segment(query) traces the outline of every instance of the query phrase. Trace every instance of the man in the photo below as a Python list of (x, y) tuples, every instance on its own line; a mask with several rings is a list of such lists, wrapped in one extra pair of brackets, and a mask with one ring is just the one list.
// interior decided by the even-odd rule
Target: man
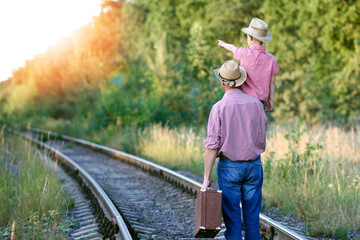
[(246, 79), (246, 72), (244, 68), (239, 67), (238, 63), (232, 60), (224, 62), (220, 69), (214, 70), (216, 77), (220, 80), (225, 93), (222, 99), (213, 106), (209, 116), (207, 134), (207, 138), (203, 141), (206, 149), (204, 160), (204, 180), (202, 188), (207, 188), (211, 186), (210, 175), (216, 158), (220, 157), (217, 167), (218, 185), (223, 194), (222, 203), (223, 218), (226, 226), (225, 238), (228, 240), (242, 239), (241, 214), (240, 203), (241, 201), (245, 236), (246, 240), (260, 240), (259, 221), (259, 217), (261, 206), (262, 196), (261, 192), (263, 179), (263, 172), (260, 158), (260, 154), (265, 151), (266, 143), (267, 118), (265, 114), (263, 104), (257, 99), (242, 92), (239, 88)]

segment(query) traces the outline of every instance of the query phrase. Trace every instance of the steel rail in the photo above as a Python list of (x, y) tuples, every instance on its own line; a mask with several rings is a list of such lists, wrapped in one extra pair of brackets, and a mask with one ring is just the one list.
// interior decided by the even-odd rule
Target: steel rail
[[(52, 137), (55, 137), (73, 142), (92, 149), (97, 151), (102, 152), (115, 158), (129, 163), (139, 167), (152, 173), (163, 177), (176, 185), (181, 187), (188, 192), (192, 194), (196, 195), (201, 188), (202, 184), (178, 173), (155, 163), (133, 155), (108, 147), (88, 141), (81, 139), (59, 134), (55, 132), (48, 131), (39, 129), (29, 128), (28, 130), (36, 133), (40, 133), (45, 134)], [(308, 239), (304, 236), (299, 234), (280, 223), (270, 218), (263, 214), (260, 214), (260, 220), (261, 230), (265, 235), (268, 239), (279, 240), (285, 239), (304, 240)]]
[(104, 212), (111, 221), (118, 226), (119, 232), (114, 236), (118, 239), (125, 240), (129, 240), (133, 239), (122, 217), (108, 196), (96, 181), (80, 166), (76, 163), (70, 158), (63, 154), (58, 150), (50, 146), (45, 143), (35, 139), (15, 130), (11, 130), (16, 134), (19, 135), (28, 140), (36, 144), (41, 147), (46, 149), (53, 153), (55, 158), (59, 159), (69, 167), (76, 172), (76, 173), (82, 180), (91, 190), (98, 200), (100, 206), (104, 211)]
[(94, 143), (85, 140), (64, 135), (60, 135), (54, 132), (30, 128), (29, 130), (37, 133), (41, 133), (47, 135), (51, 137), (55, 137), (70, 141), (92, 149), (106, 154), (141, 168), (150, 172), (150, 173), (158, 175), (168, 180), (176, 185), (183, 187), (186, 191), (195, 195), (201, 188), (202, 184), (178, 173), (153, 162), (115, 149)]

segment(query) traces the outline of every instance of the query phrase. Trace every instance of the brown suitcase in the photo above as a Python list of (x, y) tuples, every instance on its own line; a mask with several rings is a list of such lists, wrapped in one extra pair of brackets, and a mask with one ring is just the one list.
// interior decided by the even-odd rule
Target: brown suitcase
[(201, 189), (198, 194), (196, 199), (195, 220), (195, 232), (194, 236), (197, 238), (214, 238), (221, 229), (221, 213), (222, 195), (222, 191), (218, 190), (206, 189)]

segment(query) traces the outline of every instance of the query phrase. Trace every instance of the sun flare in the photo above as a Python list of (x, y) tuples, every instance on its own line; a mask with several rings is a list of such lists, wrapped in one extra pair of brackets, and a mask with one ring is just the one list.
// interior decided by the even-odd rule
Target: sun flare
[(40, 53), (45, 52), (48, 47), (56, 43), (59, 39), (70, 35), (83, 25), (92, 21), (92, 18), (100, 13), (100, 9), (101, 0), (78, 0), (74, 1), (68, 0), (59, 1), (39, 0), (29, 1), (25, 0), (17, 1), (0, 1), (0, 32), (1, 36), (0, 41), (0, 81), (5, 80), (11, 76), (12, 71), (23, 65), (27, 59), (31, 59), (33, 55)]

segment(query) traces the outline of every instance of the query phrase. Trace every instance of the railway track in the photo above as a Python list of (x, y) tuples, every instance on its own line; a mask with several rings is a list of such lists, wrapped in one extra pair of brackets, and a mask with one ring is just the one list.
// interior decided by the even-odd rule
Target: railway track
[[(129, 231), (122, 217), (112, 202), (104, 191), (92, 176), (73, 160), (59, 151), (55, 148), (26, 134), (21, 133), (15, 130), (11, 131), (18, 135), (19, 135), (43, 148), (47, 149), (53, 158), (57, 159), (66, 167), (67, 171), (72, 172), (72, 176), (81, 183), (82, 189), (80, 190), (73, 186), (69, 189), (73, 191), (76, 210), (73, 214), (73, 218), (77, 221), (79, 221), (79, 231), (72, 234), (71, 238), (74, 239), (132, 239)], [(85, 234), (88, 232), (93, 233), (94, 234)], [(86, 203), (90, 200), (90, 204)]]
[[(53, 132), (36, 129), (30, 129), (23, 136), (41, 146), (56, 152), (54, 156), (62, 160), (71, 162), (70, 168), (77, 172), (77, 167), (86, 173), (80, 173), (94, 179), (90, 186), (97, 184), (96, 197), (105, 198), (112, 207), (105, 207), (105, 214), (110, 223), (115, 224), (116, 239), (191, 239), (193, 232), (194, 209), (195, 201), (194, 197), (201, 187), (201, 183), (168, 169), (141, 158), (104, 146), (93, 143), (80, 139), (58, 134)], [(261, 214), (260, 219), (261, 230), (263, 239), (307, 239), (306, 237)], [(223, 239), (224, 228), (216, 238)], [(39, 140), (43, 139), (50, 140), (48, 145)], [(98, 200), (101, 206), (104, 200)], [(117, 210), (117, 213), (106, 213)], [(124, 230), (128, 235), (120, 233)], [(166, 180), (159, 182), (159, 178)], [(106, 196), (99, 197), (100, 193)]]
[[(97, 218), (99, 216), (98, 211), (92, 202), (93, 196), (88, 193), (88, 189), (83, 185), (81, 179), (72, 177), (74, 174), (69, 174), (69, 170), (68, 170), (60, 164), (60, 167), (54, 163), (54, 167), (58, 173), (58, 177), (61, 182), (64, 189), (70, 195), (73, 202), (73, 206), (68, 212), (69, 223), (71, 221), (71, 230), (69, 233), (71, 239), (79, 240), (84, 239), (99, 240), (105, 238), (106, 234), (102, 234), (103, 230), (102, 230)], [(109, 235), (108, 238), (112, 238)]]

